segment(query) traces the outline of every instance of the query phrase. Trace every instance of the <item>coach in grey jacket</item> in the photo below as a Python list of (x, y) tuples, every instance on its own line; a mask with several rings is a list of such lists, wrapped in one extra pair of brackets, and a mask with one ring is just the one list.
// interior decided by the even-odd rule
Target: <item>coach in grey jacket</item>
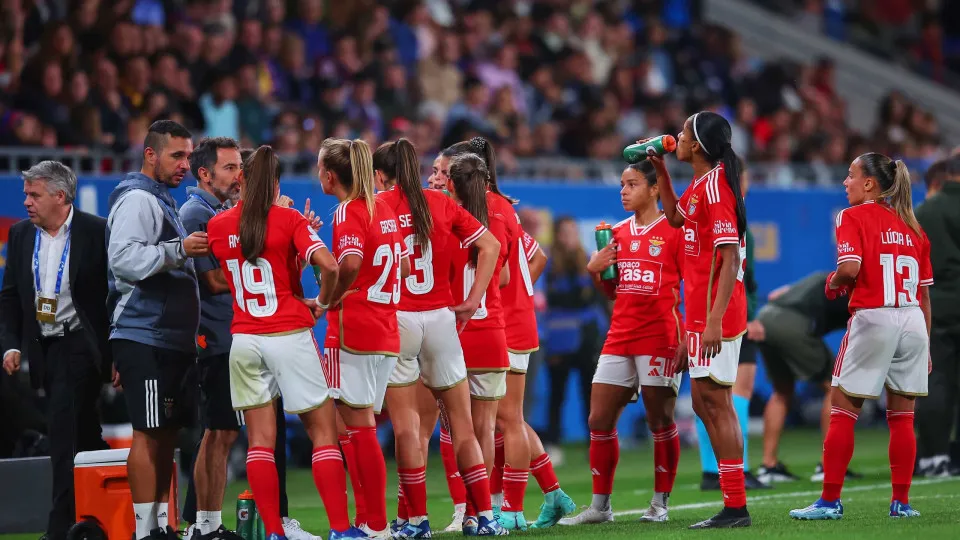
[(191, 258), (209, 254), (205, 233), (186, 234), (169, 189), (178, 187), (189, 168), (188, 158), (192, 150), (191, 134), (176, 122), (164, 120), (152, 124), (144, 142), (144, 159), (141, 172), (128, 174), (110, 196), (107, 236), (109, 294), (107, 304), (111, 317), (111, 345), (134, 432), (128, 460), (128, 474), (136, 521), (136, 538), (174, 538), (167, 522), (167, 505), (177, 429), (191, 422), (194, 391), (188, 378), (196, 359), (196, 336), (199, 320), (199, 299), (196, 274)]

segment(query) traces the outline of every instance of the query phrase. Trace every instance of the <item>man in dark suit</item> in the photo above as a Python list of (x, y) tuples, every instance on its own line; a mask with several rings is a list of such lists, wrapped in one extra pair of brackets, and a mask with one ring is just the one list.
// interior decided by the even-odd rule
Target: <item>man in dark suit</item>
[(75, 520), (73, 462), (76, 452), (109, 448), (102, 438), (97, 403), (102, 384), (111, 378), (112, 360), (108, 343), (109, 321), (106, 305), (107, 291), (107, 259), (105, 241), (106, 220), (77, 210), (73, 205), (77, 189), (77, 178), (71, 169), (57, 161), (42, 161), (23, 173), (25, 202), (28, 218), (11, 227), (9, 234), (8, 260), (0, 293), (0, 319), (2, 326), (3, 369), (10, 375), (19, 370), (22, 356), (28, 360), (33, 387), (45, 390), (48, 401), (48, 429), (53, 477), (53, 498), (46, 536), (51, 540), (64, 540), (68, 530)]

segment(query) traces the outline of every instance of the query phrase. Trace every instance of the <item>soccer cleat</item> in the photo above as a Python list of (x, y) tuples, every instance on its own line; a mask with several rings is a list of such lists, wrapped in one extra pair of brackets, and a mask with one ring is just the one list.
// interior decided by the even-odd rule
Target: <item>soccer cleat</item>
[(706, 520), (693, 524), (687, 528), (696, 530), (701, 529), (732, 528), (750, 527), (752, 523), (751, 518), (746, 508), (732, 508), (724, 507), (718, 514)]
[(703, 472), (700, 487), (700, 491), (711, 491), (720, 490), (720, 479), (718, 473)]
[(375, 531), (368, 526), (367, 524), (363, 524), (358, 528), (366, 534), (366, 536), (373, 539), (382, 540), (390, 539), (392, 536), (392, 534), (389, 526), (384, 528), (382, 531)]
[(491, 505), (491, 511), (492, 509), (494, 519), (499, 521), (499, 519), (502, 513), (502, 509), (501, 505)]
[(791, 518), (801, 520), (837, 520), (842, 519), (844, 510), (840, 499), (832, 502), (827, 502), (821, 498), (806, 508), (790, 510), (789, 514)]
[(457, 532), (463, 530), (463, 524), (465, 511), (464, 507), (455, 507), (455, 511), (452, 516), (452, 522), (442, 531), (446, 533)]
[(892, 518), (899, 518), (920, 517), (920, 513), (912, 508), (909, 504), (902, 503), (898, 501), (893, 501), (890, 506), (889, 516)]
[(548, 528), (554, 526), (563, 518), (576, 510), (576, 506), (573, 500), (559, 488), (545, 494), (545, 501), (540, 508), (540, 513), (535, 523), (529, 527), (536, 529)]
[(768, 484), (761, 481), (749, 471), (744, 471), (744, 477), (745, 489), (749, 490), (764, 489), (770, 489), (773, 487)]
[(287, 540), (285, 536), (279, 535), (275, 533), (268, 535), (266, 540)]
[[(190, 524), (185, 532), (184, 537), (187, 540), (199, 540), (200, 536), (200, 531), (199, 527), (195, 524)], [(43, 536), (40, 540), (46, 540)]]
[[(304, 530), (298, 520), (285, 517), (283, 519), (283, 527), (284, 533), (288, 540), (322, 540), (321, 537), (312, 534)], [(226, 539), (229, 540), (238, 540), (236, 539)]]
[(408, 522), (407, 520), (402, 521), (402, 522), (398, 519), (394, 519), (390, 524), (391, 533), (395, 538), (399, 531), (403, 529)]
[[(811, 482), (822, 482), (824, 478), (824, 472), (822, 463), (818, 463), (815, 469), (814, 473), (811, 477)], [(853, 480), (862, 479), (863, 475), (848, 469), (845, 474), (845, 480)]]
[(462, 532), (464, 536), (477, 536), (478, 532), (478, 518), (474, 516), (464, 516), (462, 523)]
[(509, 530), (513, 530), (526, 531), (528, 527), (525, 517), (522, 512), (517, 512), (507, 511), (501, 513), (497, 520), (504, 529)]
[(328, 540), (364, 539), (368, 539), (367, 533), (361, 529), (356, 527), (351, 527), (343, 531), (337, 531), (331, 529), (328, 536)]
[(762, 482), (768, 484), (783, 482), (788, 482), (798, 480), (799, 478), (790, 472), (782, 462), (777, 462), (776, 466), (770, 467), (761, 466), (757, 470), (757, 479)]
[(393, 538), (398, 539), (427, 539), (432, 538), (432, 532), (428, 520), (424, 519), (419, 525), (415, 525), (409, 521), (405, 523), (401, 529), (393, 535)]
[(591, 506), (585, 506), (580, 513), (575, 516), (564, 518), (558, 521), (558, 525), (568, 526), (588, 524), (599, 524), (614, 521), (614, 517), (612, 507), (605, 510), (599, 510)]
[(509, 535), (509, 531), (503, 527), (501, 525), (496, 519), (490, 519), (480, 516), (478, 519), (477, 536), (498, 536)]
[(639, 521), (642, 522), (666, 522), (669, 520), (668, 515), (668, 508), (655, 501), (651, 501), (649, 508), (640, 516)]

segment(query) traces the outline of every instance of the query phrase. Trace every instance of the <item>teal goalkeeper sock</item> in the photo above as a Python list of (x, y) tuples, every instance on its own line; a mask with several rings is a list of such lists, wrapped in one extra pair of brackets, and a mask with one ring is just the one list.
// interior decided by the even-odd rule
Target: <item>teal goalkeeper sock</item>
[(710, 439), (704, 424), (697, 415), (695, 421), (698, 440), (699, 452), (702, 472), (718, 474), (718, 464), (712, 446)]
[(748, 436), (749, 410), (750, 399), (741, 396), (733, 395), (733, 403), (737, 416), (743, 439), (743, 465), (744, 471), (749, 471), (748, 458)]

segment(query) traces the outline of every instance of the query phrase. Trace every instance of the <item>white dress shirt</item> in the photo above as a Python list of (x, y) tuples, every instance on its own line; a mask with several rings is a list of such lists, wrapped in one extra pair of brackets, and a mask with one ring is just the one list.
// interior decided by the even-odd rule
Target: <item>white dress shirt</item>
[[(40, 283), (43, 297), (52, 298), (56, 289), (56, 283), (60, 262), (63, 255), (74, 213), (72, 205), (68, 217), (56, 234), (52, 236), (37, 225), (37, 229), (40, 233), (39, 262)], [(55, 324), (39, 323), (43, 337), (63, 336), (64, 326), (72, 330), (77, 330), (80, 326), (79, 318), (72, 300), (69, 277), (70, 267), (70, 254), (68, 253), (64, 267), (60, 293), (57, 297), (57, 312), (55, 318)], [(36, 286), (33, 262), (31, 254), (31, 269), (32, 287)]]

